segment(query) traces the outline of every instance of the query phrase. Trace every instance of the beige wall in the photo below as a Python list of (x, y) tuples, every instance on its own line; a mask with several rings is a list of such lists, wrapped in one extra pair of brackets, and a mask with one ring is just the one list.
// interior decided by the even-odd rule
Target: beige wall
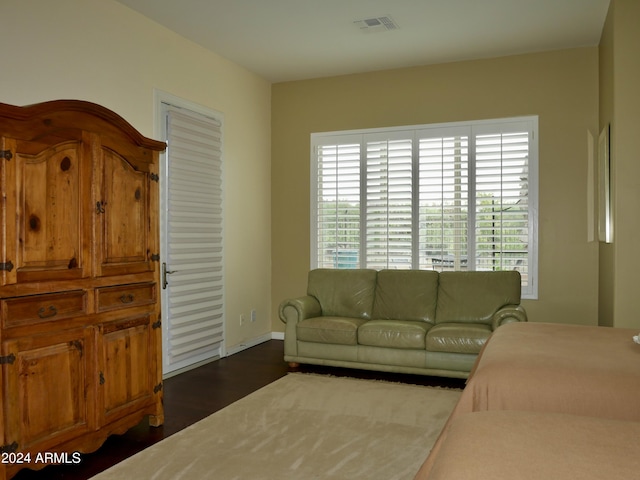
[(283, 327), (277, 316), (277, 306), (284, 298), (304, 294), (310, 261), (309, 216), (310, 133), (314, 132), (482, 119), (539, 114), (540, 191), (539, 208), (539, 300), (523, 301), (531, 320), (597, 325), (598, 265), (598, 244), (588, 242), (587, 193), (588, 173), (587, 130), (597, 137), (598, 123), (598, 49), (594, 47), (476, 61), (471, 61), (277, 84), (272, 89), (272, 279), (273, 331), (282, 331)]
[(636, 0), (612, 0), (600, 47), (600, 127), (611, 124), (612, 195), (614, 219), (613, 244), (600, 246), (600, 319), (602, 324), (619, 327), (640, 328), (640, 318), (637, 313), (638, 275), (640, 268), (640, 255), (638, 250), (640, 235), (640, 144), (640, 49), (640, 31), (637, 27), (640, 20), (640, 3)]
[[(4, 66), (0, 79), (0, 102), (21, 105), (62, 98), (83, 99), (104, 105), (121, 115), (147, 136), (154, 136), (154, 88), (224, 113), (225, 236), (227, 347), (233, 347), (249, 339), (271, 334), (270, 194), (270, 107), (271, 85), (263, 79), (159, 26), (113, 0), (1, 0), (0, 15), (3, 31), (0, 46), (0, 64)], [(240, 327), (238, 319), (241, 312), (248, 316), (251, 309), (257, 309), (257, 322)]]

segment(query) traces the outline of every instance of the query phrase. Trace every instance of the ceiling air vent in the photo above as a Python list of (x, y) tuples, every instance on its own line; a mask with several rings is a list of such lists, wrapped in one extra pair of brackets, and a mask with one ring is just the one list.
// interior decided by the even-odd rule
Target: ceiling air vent
[(399, 27), (391, 17), (392, 16), (386, 16), (376, 17), (355, 21), (354, 24), (362, 31), (366, 33), (372, 33), (381, 32), (399, 29)]

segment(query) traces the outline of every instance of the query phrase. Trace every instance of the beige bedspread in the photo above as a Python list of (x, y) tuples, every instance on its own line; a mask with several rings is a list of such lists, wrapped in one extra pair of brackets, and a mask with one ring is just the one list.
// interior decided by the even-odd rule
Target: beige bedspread
[(640, 346), (632, 341), (635, 330), (600, 327), (538, 323), (511, 323), (499, 328), (488, 341), (475, 366), (453, 415), (466, 412), (492, 410), (515, 410), (566, 413), (616, 419), (640, 421)]
[(560, 413), (618, 420), (629, 420), (640, 422), (640, 346), (632, 341), (636, 330), (603, 327), (534, 323), (508, 323), (495, 331), (480, 354), (461, 397), (440, 436), (415, 479), (426, 479), (452, 422), (459, 416), (471, 412), (506, 410), (530, 412)]
[(429, 475), (428, 480), (572, 480), (631, 479), (640, 477), (640, 423), (563, 414), (504, 411), (490, 411), (461, 415), (452, 422), (446, 441), (442, 446)]

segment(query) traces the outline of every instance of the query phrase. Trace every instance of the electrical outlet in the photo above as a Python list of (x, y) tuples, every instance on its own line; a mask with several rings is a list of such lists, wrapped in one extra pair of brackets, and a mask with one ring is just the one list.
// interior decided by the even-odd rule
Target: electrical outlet
[(240, 324), (241, 326), (244, 325), (245, 321), (245, 316), (244, 314), (240, 314)]
[(250, 320), (251, 322), (255, 322), (257, 316), (256, 311), (254, 308), (252, 311), (251, 309)]

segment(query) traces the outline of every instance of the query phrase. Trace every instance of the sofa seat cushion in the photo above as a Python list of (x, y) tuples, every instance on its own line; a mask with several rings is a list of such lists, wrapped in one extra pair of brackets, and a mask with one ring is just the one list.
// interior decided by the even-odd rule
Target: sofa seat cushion
[(430, 329), (426, 338), (426, 348), (428, 351), (473, 354), (478, 354), (492, 332), (491, 328), (487, 325), (481, 324), (464, 324), (446, 323), (444, 324), (439, 324)]
[(298, 323), (296, 327), (296, 333), (298, 340), (309, 342), (334, 344), (349, 345), (357, 345), (357, 330), (366, 320), (358, 318), (326, 316), (306, 319)]
[(358, 328), (358, 343), (362, 345), (406, 349), (425, 349), (425, 338), (431, 324), (421, 321), (393, 320), (370, 320)]

